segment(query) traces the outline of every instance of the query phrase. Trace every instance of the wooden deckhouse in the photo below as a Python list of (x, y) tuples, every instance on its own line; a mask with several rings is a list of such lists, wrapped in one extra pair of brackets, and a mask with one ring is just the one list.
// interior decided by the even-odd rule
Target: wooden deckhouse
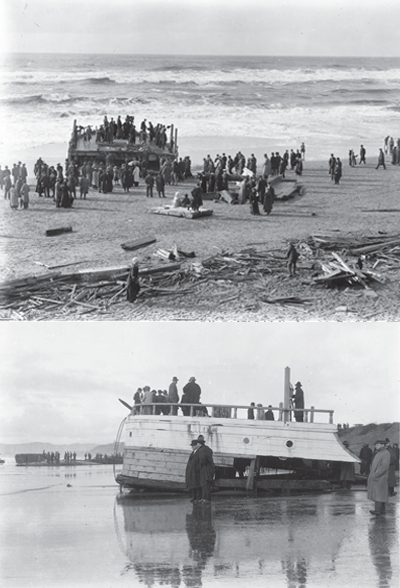
[[(216, 404), (196, 405), (190, 405), (190, 416), (156, 415), (156, 407), (162, 404), (145, 405), (147, 411), (151, 406), (152, 414), (145, 414), (141, 405), (138, 415), (132, 412), (121, 423), (116, 442), (116, 451), (119, 451), (119, 442), (124, 441), (123, 469), (115, 475), (116, 482), (123, 488), (147, 488), (178, 491), (185, 490), (185, 473), (187, 461), (191, 451), (190, 442), (201, 434), (213, 451), (216, 473), (214, 486), (219, 488), (274, 489), (325, 489), (329, 484), (306, 475), (307, 470), (320, 469), (322, 462), (329, 465), (342, 462), (355, 462), (359, 461), (339, 440), (336, 427), (333, 423), (333, 411), (313, 407), (301, 409), (304, 415), (304, 423), (291, 420), (294, 412), (290, 400), (290, 369), (285, 368), (284, 402), (272, 409), (278, 417), (276, 421), (256, 420), (247, 420), (248, 406), (238, 405), (224, 406)], [(273, 478), (262, 473), (267, 468), (287, 471), (289, 475)], [(317, 422), (321, 417), (329, 421), (324, 423)], [(268, 407), (254, 407), (263, 411)], [(204, 416), (205, 405), (209, 416)], [(245, 470), (248, 476), (240, 476)]]
[(164, 148), (160, 148), (152, 141), (140, 142), (138, 136), (135, 143), (131, 143), (125, 139), (116, 139), (112, 142), (96, 142), (94, 134), (89, 140), (85, 134), (78, 131), (77, 121), (74, 120), (71, 138), (69, 142), (67, 158), (69, 163), (73, 162), (80, 166), (86, 161), (90, 160), (93, 163), (109, 163), (119, 166), (124, 163), (135, 161), (145, 165), (148, 170), (159, 171), (161, 161), (170, 160), (172, 161), (178, 157), (178, 130), (171, 125), (169, 131), (169, 139)]

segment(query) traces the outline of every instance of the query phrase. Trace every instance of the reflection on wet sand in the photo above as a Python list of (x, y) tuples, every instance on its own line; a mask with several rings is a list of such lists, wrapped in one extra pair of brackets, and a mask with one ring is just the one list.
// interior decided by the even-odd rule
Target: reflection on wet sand
[(388, 527), (393, 525), (384, 516), (372, 518), (368, 532), (369, 547), (372, 561), (376, 569), (378, 579), (379, 583), (376, 585), (380, 588), (389, 588), (392, 576), (391, 555), (391, 547), (393, 547), (394, 538)]
[[(332, 586), (347, 586), (349, 578), (346, 568), (354, 578), (354, 564), (359, 566), (356, 576), (359, 587), (375, 586), (374, 565), (379, 577), (379, 588), (388, 587), (392, 575), (390, 554), (393, 550), (394, 522), (379, 520), (369, 522), (366, 509), (357, 514), (357, 499), (354, 493), (344, 495), (327, 495), (300, 497), (256, 499), (217, 497), (211, 505), (193, 505), (183, 498), (130, 495), (120, 496), (116, 500), (114, 513), (116, 529), (121, 548), (130, 560), (123, 574), (135, 573), (136, 579), (147, 586), (198, 587), (211, 584), (217, 579), (239, 584), (241, 580), (273, 581), (274, 587), (305, 588), (308, 581), (311, 586), (323, 585), (328, 576)], [(366, 556), (368, 538), (372, 562)], [(349, 551), (349, 542), (352, 549), (360, 550), (358, 554)]]

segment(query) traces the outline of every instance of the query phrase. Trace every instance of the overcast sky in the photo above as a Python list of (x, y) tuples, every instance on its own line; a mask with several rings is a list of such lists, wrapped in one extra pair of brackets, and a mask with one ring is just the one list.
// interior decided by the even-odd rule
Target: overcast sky
[[(302, 382), (305, 393), (306, 406), (334, 410), (334, 421), (351, 423), (392, 422), (399, 419), (399, 326), (395, 324), (365, 323), (160, 323), (66, 323), (2, 324), (0, 344), (1, 359), (0, 368), (1, 399), (0, 408), (0, 442), (11, 443), (37, 441), (59, 443), (100, 443), (113, 441), (120, 422), (127, 414), (118, 397), (132, 404), (132, 397), (138, 386), (166, 389), (175, 374), (179, 379), (179, 392), (193, 374), (202, 388), (202, 402), (248, 404), (252, 401), (277, 406), (283, 399), (284, 367), (291, 367), (291, 383)], [(321, 422), (329, 422), (324, 414)]]
[(400, 26), (400, 2), (396, 0), (337, 0), (330, 2), (318, 0), (216, 0), (0, 0), (2, 32), (0, 42), (2, 52), (60, 52), (194, 54), (273, 55), (400, 56), (398, 33)]

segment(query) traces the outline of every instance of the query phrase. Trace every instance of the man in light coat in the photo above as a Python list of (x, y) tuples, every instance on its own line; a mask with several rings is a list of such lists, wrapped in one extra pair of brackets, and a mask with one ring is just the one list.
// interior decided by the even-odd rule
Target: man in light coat
[(381, 440), (375, 441), (376, 452), (372, 462), (367, 486), (368, 494), (367, 493), (368, 499), (375, 501), (375, 509), (370, 511), (371, 514), (378, 515), (385, 514), (386, 508), (386, 502), (388, 502), (388, 479), (390, 460), (390, 455), (385, 446), (385, 441)]
[[(167, 401), (169, 403), (174, 404), (179, 402), (179, 396), (177, 387), (178, 377), (174, 376), (170, 385), (169, 386), (168, 396)], [(177, 406), (172, 406), (170, 412), (171, 415), (175, 415), (176, 417), (178, 408)]]

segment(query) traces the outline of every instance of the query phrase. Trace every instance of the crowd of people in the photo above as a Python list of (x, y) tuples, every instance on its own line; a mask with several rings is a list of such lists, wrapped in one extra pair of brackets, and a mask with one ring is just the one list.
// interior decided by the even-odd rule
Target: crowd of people
[(28, 182), (28, 173), (25, 163), (18, 162), (18, 164), (13, 164), (11, 171), (6, 165), (3, 170), (0, 164), (0, 189), (4, 189), (4, 199), (10, 201), (10, 206), (13, 210), (17, 210), (19, 208), (25, 210), (29, 208), (29, 198), (30, 188)]
[(85, 142), (91, 142), (93, 137), (96, 143), (106, 143), (110, 144), (116, 141), (124, 140), (131, 144), (142, 143), (152, 143), (161, 149), (168, 148), (172, 153), (175, 139), (171, 136), (168, 142), (167, 130), (171, 129), (171, 125), (166, 126), (160, 123), (155, 124), (143, 118), (138, 129), (135, 124), (135, 117), (128, 114), (123, 122), (119, 114), (116, 121), (112, 116), (110, 119), (105, 114), (103, 123), (93, 129), (91, 126), (77, 126), (74, 131), (72, 138), (74, 145), (76, 145), (77, 139), (82, 137)]
[[(195, 416), (204, 416), (208, 415), (207, 408), (200, 403), (201, 389), (194, 376), (190, 377), (189, 382), (183, 387), (181, 399), (179, 395), (177, 386), (178, 378), (174, 376), (169, 386), (168, 390), (160, 390), (151, 389), (150, 385), (142, 388), (138, 388), (133, 397), (134, 405), (132, 408), (132, 414), (159, 415), (178, 415), (179, 403), (184, 416)], [(188, 404), (193, 404), (198, 405), (193, 412), (190, 406), (184, 406)]]

